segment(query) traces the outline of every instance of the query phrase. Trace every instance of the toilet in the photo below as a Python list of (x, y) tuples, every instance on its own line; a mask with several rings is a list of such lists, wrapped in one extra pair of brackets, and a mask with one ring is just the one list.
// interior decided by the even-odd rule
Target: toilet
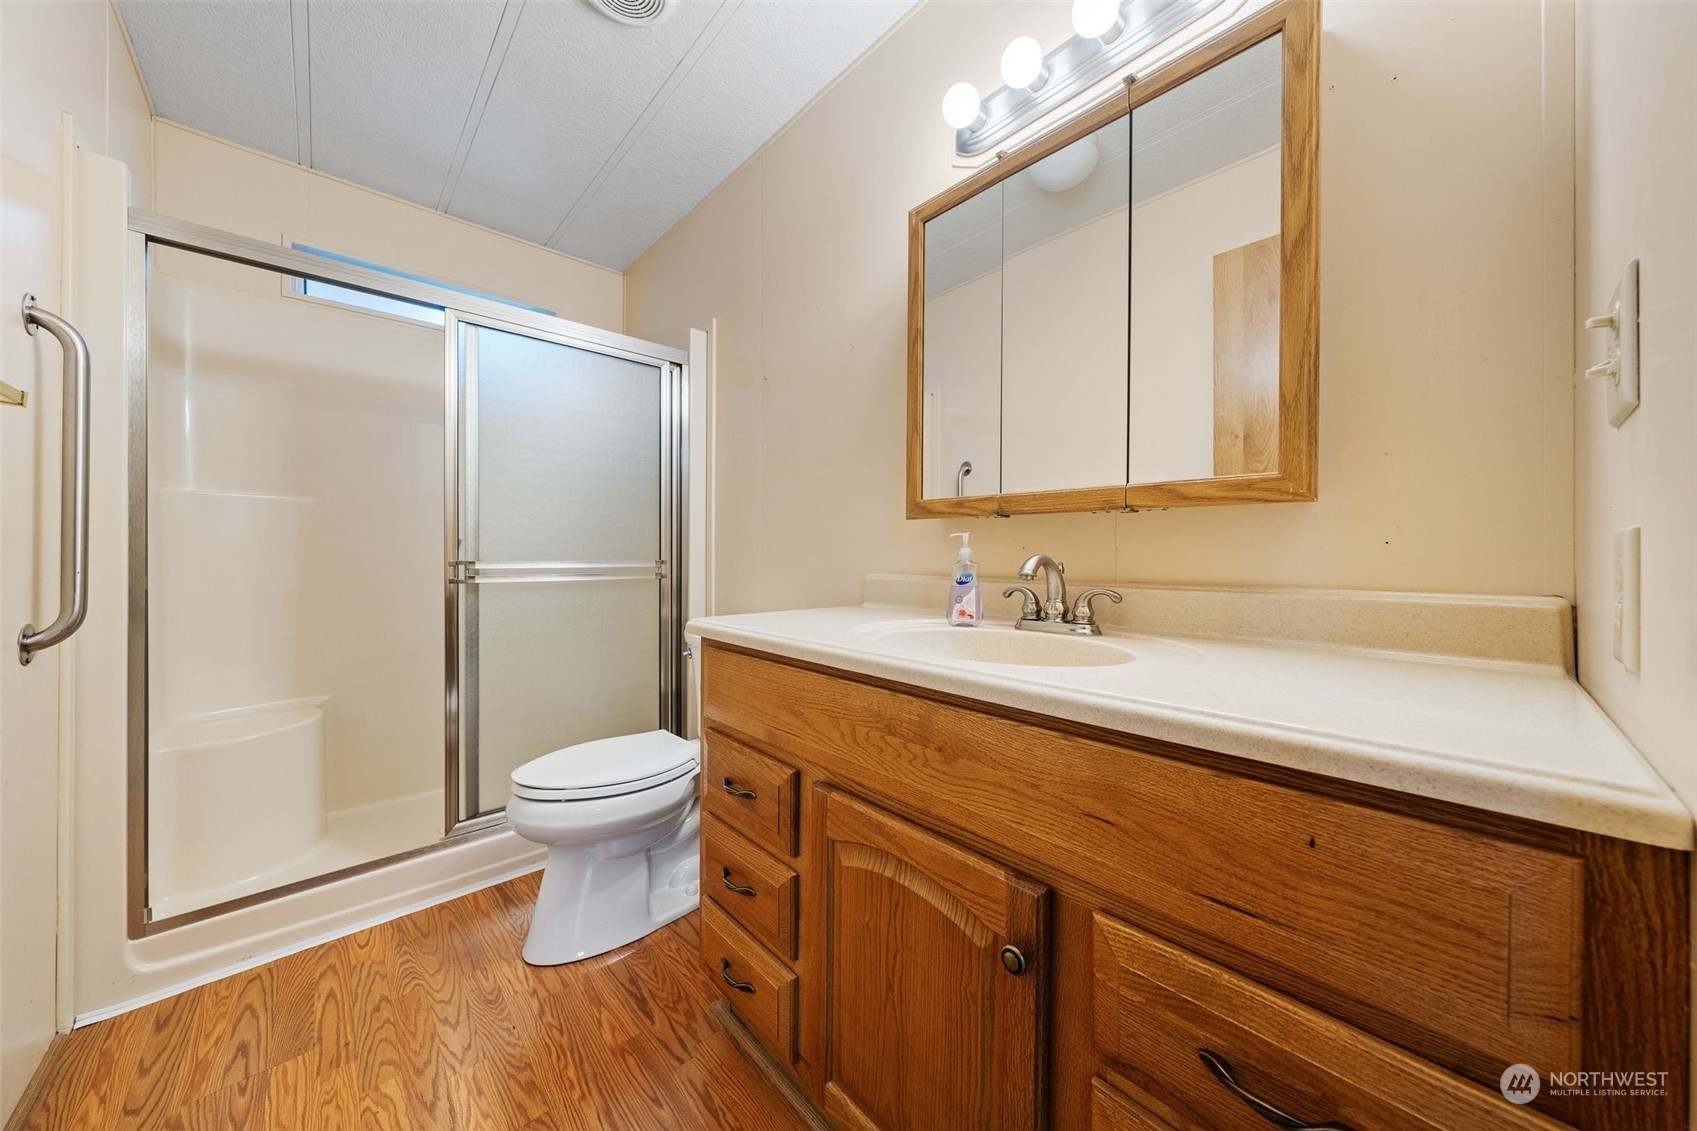
[(554, 751), (513, 770), (507, 815), (512, 828), (523, 838), (546, 846), (548, 855), (536, 906), (522, 953), (526, 963), (546, 967), (581, 960), (627, 945), (697, 908), (699, 900), (699, 743), (660, 729), (577, 744)]

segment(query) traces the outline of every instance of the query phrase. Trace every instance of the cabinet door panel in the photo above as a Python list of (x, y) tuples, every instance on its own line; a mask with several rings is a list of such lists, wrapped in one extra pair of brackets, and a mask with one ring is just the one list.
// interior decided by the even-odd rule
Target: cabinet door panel
[[(1046, 891), (1000, 866), (842, 793), (822, 788), (826, 851), (825, 880), (827, 1011), (825, 1107), (843, 1126), (922, 1131), (970, 1128), (1000, 1131), (1036, 1127), (1040, 1105)], [(1003, 948), (1017, 949), (1016, 972), (1004, 963)]]

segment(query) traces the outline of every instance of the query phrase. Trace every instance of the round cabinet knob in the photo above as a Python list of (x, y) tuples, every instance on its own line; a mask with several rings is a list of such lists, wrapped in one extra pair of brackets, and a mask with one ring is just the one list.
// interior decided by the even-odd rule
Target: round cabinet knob
[(1000, 956), (1002, 964), (1007, 971), (1016, 976), (1022, 975), (1027, 968), (1027, 960), (1023, 954), (1018, 948), (1011, 945), (1001, 947)]

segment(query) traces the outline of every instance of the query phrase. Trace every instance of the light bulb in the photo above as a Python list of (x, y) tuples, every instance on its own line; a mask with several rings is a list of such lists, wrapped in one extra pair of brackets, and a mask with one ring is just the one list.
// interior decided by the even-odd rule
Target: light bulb
[(979, 93), (975, 86), (968, 82), (957, 82), (947, 89), (941, 105), (943, 116), (948, 125), (958, 130), (969, 130), (977, 128), (984, 123), (986, 116), (983, 110)]
[(1035, 91), (1042, 86), (1047, 77), (1041, 45), (1031, 36), (1023, 36), (1010, 41), (1001, 58), (1001, 76), (1009, 88)]
[(1119, 36), (1124, 29), (1120, 0), (1074, 0), (1071, 12), (1071, 17), (1074, 30), (1081, 38), (1096, 39), (1105, 44), (1111, 42)]

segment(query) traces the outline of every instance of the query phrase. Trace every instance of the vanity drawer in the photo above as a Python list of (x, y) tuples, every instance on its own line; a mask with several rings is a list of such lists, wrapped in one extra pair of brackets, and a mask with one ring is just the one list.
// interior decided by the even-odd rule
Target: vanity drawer
[(755, 842), (783, 856), (793, 857), (797, 851), (799, 774), (797, 770), (714, 730), (707, 734), (703, 791), (703, 808), (706, 813), (717, 816)]
[[(1425, 1061), (1122, 922), (1097, 913), (1094, 920), (1094, 1042), (1099, 1053), (1144, 1095), (1135, 1097), (1172, 1126), (1213, 1131), (1264, 1131), (1269, 1122), (1206, 1065), (1201, 1054), (1207, 1051), (1240, 1088), (1308, 1123), (1338, 1122), (1356, 1131), (1380, 1129), (1446, 1131), (1458, 1128), (1554, 1129), (1566, 1126), (1524, 1107), (1510, 1104), (1493, 1089), (1461, 1079)], [(1106, 1125), (1138, 1127), (1134, 1121)]]
[(1172, 1131), (1171, 1125), (1155, 1117), (1099, 1077), (1092, 1079), (1091, 1111), (1090, 1124), (1091, 1131)]
[(780, 957), (793, 961), (796, 956), (796, 917), (798, 877), (795, 873), (716, 818), (709, 815), (702, 824), (702, 884), (713, 900)]
[(774, 1056), (788, 1064), (796, 1060), (797, 976), (772, 955), (710, 900), (702, 904), (702, 957), (713, 983), (733, 1010)]

